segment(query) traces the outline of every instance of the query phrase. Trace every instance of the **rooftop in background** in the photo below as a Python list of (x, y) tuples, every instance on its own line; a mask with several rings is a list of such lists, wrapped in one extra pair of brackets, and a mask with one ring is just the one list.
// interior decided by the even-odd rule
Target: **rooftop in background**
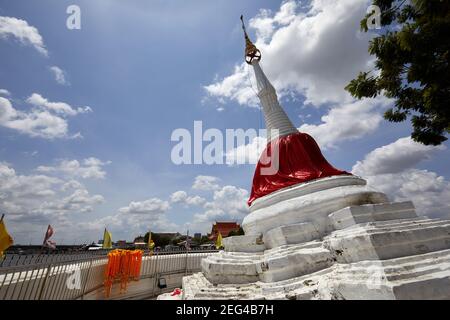
[(211, 232), (208, 236), (208, 238), (215, 241), (217, 238), (219, 233), (219, 231), (222, 236), (223, 237), (227, 237), (231, 231), (237, 231), (240, 229), (240, 225), (236, 222), (229, 221), (219, 222), (216, 221), (212, 226), (212, 228)]

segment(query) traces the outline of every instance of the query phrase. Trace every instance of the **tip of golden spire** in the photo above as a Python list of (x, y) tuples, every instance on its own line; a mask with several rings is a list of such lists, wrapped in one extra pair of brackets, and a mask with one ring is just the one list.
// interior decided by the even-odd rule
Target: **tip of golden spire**
[(259, 61), (261, 60), (261, 54), (258, 48), (252, 43), (247, 34), (243, 18), (243, 15), (241, 15), (240, 18), (242, 22), (242, 28), (244, 32), (245, 40), (246, 44), (245, 51), (245, 61), (249, 64), (251, 64), (254, 60)]

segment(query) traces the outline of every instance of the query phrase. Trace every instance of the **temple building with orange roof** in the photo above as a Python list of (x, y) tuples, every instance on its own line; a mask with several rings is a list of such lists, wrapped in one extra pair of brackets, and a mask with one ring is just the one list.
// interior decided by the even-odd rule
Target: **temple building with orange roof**
[(216, 241), (219, 233), (219, 231), (223, 238), (227, 237), (232, 231), (237, 231), (240, 229), (240, 225), (236, 222), (230, 221), (218, 222), (216, 221), (212, 226), (211, 234), (210, 232), (207, 237), (211, 240)]

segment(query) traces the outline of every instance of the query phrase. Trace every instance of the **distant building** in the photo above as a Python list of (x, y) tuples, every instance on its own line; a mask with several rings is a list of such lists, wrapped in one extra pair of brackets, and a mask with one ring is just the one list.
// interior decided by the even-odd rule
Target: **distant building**
[(194, 239), (201, 239), (202, 236), (201, 233), (194, 233)]
[(212, 229), (210, 234), (208, 234), (208, 238), (211, 240), (216, 241), (217, 238), (219, 233), (219, 231), (223, 238), (227, 237), (231, 231), (238, 231), (240, 227), (240, 225), (236, 222), (216, 222), (212, 225)]
[(103, 245), (104, 240), (102, 239), (100, 239), (100, 241), (99, 239), (97, 243), (101, 245)]
[(137, 248), (143, 249), (144, 248), (147, 246), (147, 243), (143, 242), (134, 242), (134, 247)]
[(88, 244), (85, 248), (84, 246), (84, 250), (90, 250), (88, 251), (98, 250), (102, 249), (102, 244), (97, 244), (93, 243), (89, 245)]
[(145, 248), (146, 246), (146, 244), (144, 236), (139, 236), (134, 239), (134, 247), (137, 248)]
[(126, 240), (119, 240), (116, 242), (116, 246), (119, 248), (123, 248), (127, 247), (127, 243)]

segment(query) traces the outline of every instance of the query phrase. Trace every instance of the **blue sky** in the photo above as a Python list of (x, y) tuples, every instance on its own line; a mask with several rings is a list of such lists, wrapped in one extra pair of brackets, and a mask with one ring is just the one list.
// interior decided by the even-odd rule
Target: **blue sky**
[[(0, 25), (0, 89), (6, 90), (2, 96), (3, 109), (8, 102), (20, 115), (0, 121), (0, 161), (4, 172), (0, 209), (7, 214), (6, 221), (16, 243), (39, 243), (49, 222), (54, 226), (56, 243), (87, 242), (99, 239), (105, 226), (112, 231), (114, 240), (131, 239), (149, 229), (156, 231), (207, 232), (213, 220), (241, 220), (247, 209), (245, 203), (250, 188), (254, 165), (174, 165), (169, 155), (175, 143), (170, 141), (171, 132), (178, 128), (192, 129), (195, 120), (202, 120), (205, 129), (262, 128), (261, 113), (255, 106), (255, 96), (248, 95), (250, 70), (242, 67), (243, 41), (239, 18), (242, 13), (249, 19), (249, 32), (263, 53), (263, 67), (279, 92), (282, 103), (295, 125), (312, 134), (319, 142), (327, 159), (335, 166), (362, 175), (395, 200), (422, 195), (427, 206), (415, 205), (427, 214), (443, 216), (450, 211), (446, 203), (450, 194), (447, 142), (440, 148), (419, 146), (405, 138), (410, 134), (410, 123), (392, 124), (379, 119), (390, 102), (382, 98), (357, 103), (346, 95), (342, 85), (373, 62), (366, 52), (369, 35), (360, 35), (356, 24), (367, 7), (367, 1), (353, 0), (323, 2), (235, 1), (4, 1), (0, 2)], [(67, 131), (55, 131), (54, 123), (46, 122), (51, 133), (42, 137), (41, 127), (31, 128), (13, 121), (45, 114), (52, 114), (68, 125)], [(66, 7), (73, 3), (81, 8), (81, 30), (66, 29)], [(64, 102), (73, 109), (89, 107), (93, 112), (57, 113), (53, 102)], [(56, 66), (64, 74), (64, 80), (59, 83), (50, 67)], [(373, 170), (379, 162), (388, 163), (396, 170)], [(343, 19), (344, 23), (333, 25), (334, 19)], [(12, 18), (24, 21), (20, 26)]]

